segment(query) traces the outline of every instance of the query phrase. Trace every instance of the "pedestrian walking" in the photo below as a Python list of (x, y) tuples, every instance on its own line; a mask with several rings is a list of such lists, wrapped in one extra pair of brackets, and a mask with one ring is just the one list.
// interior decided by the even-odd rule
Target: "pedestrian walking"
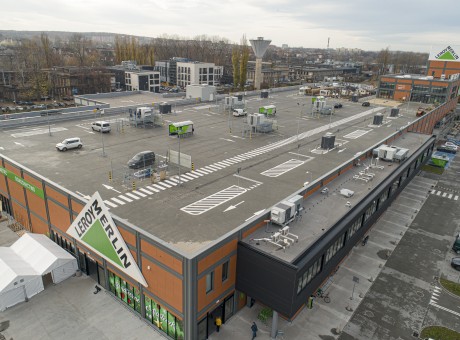
[(216, 329), (217, 332), (219, 332), (220, 328), (221, 324), (222, 326), (222, 321), (220, 317), (217, 317), (215, 321)]
[(255, 322), (254, 321), (251, 327), (252, 333), (253, 331), (252, 340), (257, 336), (257, 334), (258, 328)]

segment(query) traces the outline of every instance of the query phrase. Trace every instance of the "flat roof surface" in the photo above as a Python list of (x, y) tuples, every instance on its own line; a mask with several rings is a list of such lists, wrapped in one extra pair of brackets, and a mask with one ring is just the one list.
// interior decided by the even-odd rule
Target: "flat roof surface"
[[(261, 228), (247, 237), (243, 241), (263, 251), (286, 261), (291, 262), (336, 223), (345, 216), (354, 205), (359, 202), (376, 186), (380, 183), (399, 167), (401, 163), (376, 160), (371, 163), (370, 159), (363, 162), (358, 166), (335, 179), (326, 186), (327, 192), (318, 191), (303, 201), (303, 209), (289, 226), (289, 232), (295, 236), (287, 235), (291, 240), (290, 245), (284, 248), (270, 242), (274, 233), (279, 232), (282, 226), (269, 222), (265, 228)], [(431, 136), (425, 135), (407, 133), (394, 145), (411, 150), (408, 156), (414, 151)], [(353, 192), (352, 197), (346, 197), (340, 193), (346, 189)]]
[[(404, 105), (398, 118), (389, 119), (390, 108), (381, 106), (362, 107), (360, 103), (328, 99), (328, 104), (341, 101), (344, 107), (336, 110), (333, 116), (312, 116), (311, 111), (311, 97), (299, 96), (297, 90), (271, 94), (268, 99), (246, 97), (248, 112), (257, 112), (260, 105), (277, 105), (273, 133), (244, 133), (244, 117), (234, 117), (216, 103), (204, 103), (176, 108), (176, 114), (163, 115), (165, 127), (148, 128), (129, 126), (126, 115), (104, 117), (112, 123), (112, 132), (108, 134), (93, 133), (90, 126), (94, 119), (57, 123), (51, 125), (33, 126), (0, 131), (0, 152), (83, 197), (88, 197), (98, 190), (113, 214), (132, 223), (186, 253), (192, 254), (284, 199), (303, 186), (305, 182), (311, 182), (378, 142), (415, 119), (414, 107)], [(170, 179), (152, 184), (150, 179), (134, 180), (133, 171), (127, 168), (127, 162), (135, 153), (151, 149), (157, 154), (155, 168), (171, 151), (180, 151), (183, 158), (190, 156), (195, 168), (194, 173), (184, 167), (181, 171), (181, 186), (178, 177), (178, 166), (170, 164), (168, 170)], [(193, 136), (181, 139), (168, 135), (167, 124), (192, 119), (195, 130)], [(67, 137), (81, 137), (85, 146), (80, 150), (57, 152), (54, 145)], [(334, 133), (338, 147), (325, 153), (318, 150), (322, 136), (328, 132)], [(378, 127), (372, 125), (373, 117), (377, 112), (385, 115), (384, 124)], [(113, 175), (112, 181), (108, 180), (110, 170)]]

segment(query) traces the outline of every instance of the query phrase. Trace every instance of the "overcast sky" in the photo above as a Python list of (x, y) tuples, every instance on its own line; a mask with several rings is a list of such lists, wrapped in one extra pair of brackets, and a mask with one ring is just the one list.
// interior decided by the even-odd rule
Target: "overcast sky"
[(387, 47), (391, 50), (430, 52), (431, 47), (460, 46), (460, 0), (385, 0), (210, 0), (40, 0), (3, 1), (0, 16), (0, 28), (5, 30), (92, 32), (106, 32), (156, 37), (166, 34), (192, 38), (198, 35), (218, 36), (227, 38), (233, 42), (238, 42), (244, 33), (250, 39), (260, 36), (272, 40), (272, 44), (279, 46), (286, 43), (291, 47), (311, 47), (326, 48), (329, 36), (331, 48), (347, 47), (368, 50), (380, 50)]

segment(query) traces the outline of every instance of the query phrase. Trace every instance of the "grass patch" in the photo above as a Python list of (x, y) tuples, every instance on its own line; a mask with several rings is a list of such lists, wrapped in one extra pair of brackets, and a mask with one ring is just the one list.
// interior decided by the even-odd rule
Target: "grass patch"
[(441, 285), (450, 292), (458, 296), (460, 296), (460, 284), (450, 281), (446, 279), (441, 278), (440, 281)]
[(434, 166), (430, 165), (423, 165), (421, 168), (421, 170), (428, 172), (429, 172), (440, 175), (443, 174), (444, 170), (444, 168)]
[(423, 329), (421, 333), (420, 338), (424, 339), (425, 338), (431, 338), (437, 340), (459, 340), (460, 338), (460, 333), (457, 332), (444, 327), (438, 326), (431, 326)]

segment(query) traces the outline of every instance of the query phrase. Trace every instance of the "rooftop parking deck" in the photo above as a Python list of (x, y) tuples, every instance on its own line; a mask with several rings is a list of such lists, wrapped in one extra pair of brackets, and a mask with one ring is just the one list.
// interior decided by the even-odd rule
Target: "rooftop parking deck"
[[(91, 131), (91, 120), (55, 123), (48, 127), (45, 118), (42, 126), (0, 131), (0, 144), (3, 154), (85, 198), (98, 191), (114, 215), (133, 224), (186, 253), (193, 253), (223, 236), (287, 197), (307, 183), (311, 182), (388, 136), (415, 119), (413, 107), (401, 109), (402, 116), (389, 118), (390, 108), (382, 106), (362, 107), (360, 103), (330, 99), (328, 104), (341, 101), (344, 105), (331, 116), (312, 116), (311, 111), (311, 97), (300, 96), (294, 91), (273, 94), (267, 99), (252, 97), (247, 98), (248, 113), (257, 112), (259, 106), (272, 104), (277, 106), (275, 129), (272, 133), (250, 134), (244, 131), (244, 117), (234, 117), (211, 102), (177, 108), (176, 114), (163, 115), (165, 126), (153, 128), (129, 126), (126, 115), (106, 117), (112, 124), (112, 133), (102, 135)], [(179, 141), (181, 154), (190, 156), (196, 170), (181, 168), (180, 186), (178, 167), (170, 164), (168, 168), (169, 179), (155, 183), (148, 179), (134, 179), (132, 170), (127, 169), (127, 161), (138, 152), (149, 149), (156, 153), (155, 167), (172, 151), (179, 151)], [(195, 129), (193, 136), (180, 139), (168, 135), (167, 124), (192, 119)], [(70, 150), (64, 153), (56, 151), (55, 144), (66, 138), (76, 136), (82, 138), (84, 145), (81, 150)], [(314, 214), (324, 228), (347, 209), (331, 187), (328, 199), (333, 203), (337, 199), (337, 209), (331, 210), (337, 217), (330, 216), (322, 222), (320, 214)], [(336, 137), (336, 148), (325, 153), (319, 149), (321, 137), (331, 131)], [(352, 201), (357, 200), (364, 190), (363, 183), (349, 183), (351, 190), (356, 191)], [(406, 137), (396, 144), (412, 143), (414, 148), (425, 136)], [(382, 126), (372, 126), (375, 113), (383, 113), (385, 117)], [(307, 216), (311, 197), (305, 204)], [(387, 165), (382, 172), (392, 171)]]

